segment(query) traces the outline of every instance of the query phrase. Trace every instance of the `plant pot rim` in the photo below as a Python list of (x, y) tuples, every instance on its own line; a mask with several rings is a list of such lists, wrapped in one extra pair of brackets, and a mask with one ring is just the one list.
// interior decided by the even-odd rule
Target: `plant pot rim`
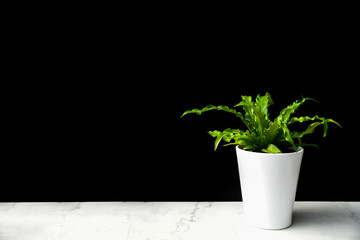
[(298, 147), (298, 151), (294, 152), (286, 153), (273, 153), (257, 152), (253, 152), (241, 149), (238, 145), (235, 145), (236, 149), (247, 153), (249, 154), (266, 155), (272, 156), (281, 155), (281, 156), (290, 155), (302, 154), (304, 151), (305, 150), (301, 147)]

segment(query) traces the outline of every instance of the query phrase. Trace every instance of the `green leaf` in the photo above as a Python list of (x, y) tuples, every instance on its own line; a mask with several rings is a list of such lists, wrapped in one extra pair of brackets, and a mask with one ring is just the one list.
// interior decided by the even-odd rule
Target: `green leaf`
[(223, 132), (216, 130), (212, 131), (208, 131), (208, 132), (212, 137), (216, 137), (214, 148), (214, 152), (216, 150), (219, 144), (222, 139), (227, 142), (230, 142), (233, 138), (233, 130), (229, 128), (228, 128), (223, 131)]
[[(328, 123), (333, 123), (341, 127), (339, 123), (331, 119), (327, 119), (316, 115), (312, 117), (305, 116), (299, 117), (290, 117), (306, 100), (317, 101), (311, 98), (303, 98), (294, 102), (293, 104), (289, 105), (281, 111), (278, 117), (271, 121), (268, 107), (274, 103), (269, 93), (262, 95), (257, 95), (254, 102), (252, 96), (241, 96), (242, 101), (233, 107), (242, 107), (244, 114), (233, 109), (225, 105), (213, 106), (215, 105), (208, 105), (202, 109), (196, 109), (185, 111), (181, 117), (193, 112), (198, 115), (211, 110), (217, 110), (231, 113), (240, 118), (246, 126), (248, 130), (244, 131), (237, 129), (226, 128), (225, 130), (221, 131), (216, 130), (207, 132), (215, 139), (214, 149), (215, 151), (222, 140), (227, 143), (223, 146), (233, 145), (237, 145), (242, 149), (250, 151), (261, 151), (271, 153), (278, 153), (285, 149), (292, 148), (297, 150), (297, 146), (313, 146), (318, 147), (314, 144), (310, 144), (302, 143), (302, 137), (308, 134), (313, 133), (318, 126), (323, 125), (324, 129), (323, 137), (326, 137), (328, 130)], [(315, 121), (308, 125), (307, 130), (300, 132), (290, 131), (289, 126), (293, 123), (303, 123), (310, 121)], [(293, 143), (295, 138), (298, 142), (298, 144)]]
[(323, 137), (326, 137), (328, 129), (328, 122), (334, 123), (340, 127), (341, 127), (341, 125), (335, 121), (331, 119), (327, 119), (323, 117), (320, 117), (316, 115), (317, 116), (311, 117), (306, 117), (308, 116), (303, 117), (295, 118), (297, 117), (292, 118), (289, 124), (295, 122), (299, 122), (319, 120), (322, 122), (315, 122), (309, 125), (307, 129), (305, 131), (301, 132), (293, 132), (291, 137), (301, 139), (303, 136), (314, 132), (317, 126), (318, 127), (320, 125), (324, 125), (324, 130)]
[(319, 149), (319, 146), (315, 144), (306, 143), (302, 143), (301, 146), (308, 146), (315, 147)]
[(307, 100), (317, 101), (315, 99), (309, 98), (303, 98), (302, 100), (298, 100), (296, 101), (292, 104), (288, 106), (281, 111), (279, 115), (274, 121), (287, 122), (290, 117), (301, 105), (305, 103), (306, 99)]
[(207, 132), (213, 137), (216, 137), (214, 148), (214, 152), (216, 150), (222, 139), (226, 142), (234, 141), (233, 143), (225, 144), (228, 145), (235, 145), (233, 144), (241, 145), (245, 145), (251, 142), (253, 142), (253, 140), (248, 131), (242, 131), (238, 129), (234, 129), (228, 128), (222, 132), (217, 130)]
[(279, 137), (279, 133), (280, 134), (282, 129), (280, 125), (281, 123), (277, 121), (275, 122), (271, 122), (270, 121), (269, 126), (266, 130), (265, 128), (264, 134), (266, 138), (266, 142), (272, 143), (273, 142)]
[(190, 113), (194, 113), (198, 115), (200, 115), (204, 112), (206, 112), (212, 110), (219, 110), (228, 112), (234, 114), (242, 120), (245, 125), (249, 128), (248, 124), (249, 124), (245, 119), (242, 113), (240, 112), (238, 112), (234, 109), (232, 109), (225, 105), (216, 106), (212, 105), (207, 105), (207, 106), (200, 110), (195, 108), (195, 109), (186, 111), (182, 114), (181, 118)]
[(270, 153), (281, 153), (281, 151), (278, 147), (273, 144), (269, 144), (267, 148), (266, 149), (262, 149), (263, 152)]
[(229, 128), (228, 128), (224, 130), (223, 133), (223, 140), (227, 142), (230, 142), (234, 137), (234, 130)]
[(196, 108), (192, 110), (188, 110), (183, 113), (181, 117), (181, 118), (190, 113), (194, 113), (198, 115), (201, 115), (201, 113), (215, 109), (217, 109), (217, 107), (214, 107), (216, 106), (209, 104), (211, 105), (208, 105), (201, 110), (200, 110)]
[(282, 122), (280, 125), (283, 131), (283, 136), (285, 140), (291, 144), (294, 149), (297, 149), (295, 144), (290, 133), (290, 130), (288, 128), (286, 123)]
[(337, 122), (332, 119), (328, 119), (325, 121), (333, 123), (337, 125), (341, 128), (343, 127)]
[(253, 144), (250, 144), (246, 145), (244, 148), (243, 146), (243, 150), (252, 151), (258, 150), (259, 147), (257, 145)]
[(264, 129), (268, 127), (270, 121), (269, 119), (268, 108), (272, 101), (270, 94), (268, 92), (263, 96), (258, 95), (256, 98), (255, 104), (252, 100), (252, 96), (242, 96), (242, 101), (233, 107), (242, 106), (245, 112), (245, 120), (248, 124), (247, 123), (248, 128), (251, 132), (255, 132), (260, 137), (260, 141), (263, 141), (263, 133)]
[(222, 133), (221, 131), (215, 130), (213, 131), (208, 131), (208, 135), (209, 133), (212, 137), (216, 137)]
[(239, 112), (238, 112), (234, 109), (232, 109), (227, 106), (223, 105), (217, 106), (211, 105), (207, 105), (207, 106), (200, 110), (196, 108), (192, 110), (188, 110), (183, 113), (181, 117), (182, 117), (190, 113), (194, 113), (200, 115), (204, 112), (206, 112), (212, 110), (220, 110), (232, 113), (236, 115), (238, 117), (242, 119), (243, 119), (243, 114)]
[(223, 133), (219, 135), (218, 135), (215, 141), (214, 150), (215, 152), (220, 142), (224, 135)]
[(324, 121), (333, 123), (339, 126), (340, 127), (342, 126), (337, 122), (331, 119), (327, 119), (323, 117), (318, 117), (320, 116), (316, 115), (313, 117), (304, 116), (302, 117), (295, 117), (291, 118), (290, 122), (287, 124), (291, 124), (295, 122), (299, 122), (301, 123), (307, 121), (309, 121), (320, 120), (324, 122)]
[(266, 93), (265, 96), (262, 96), (258, 95), (256, 99), (255, 106), (259, 106), (260, 107), (260, 111), (264, 116), (265, 120), (268, 121), (269, 119), (268, 107), (272, 104), (273, 104), (273, 102), (269, 93)]
[(252, 97), (250, 96), (240, 96), (242, 97), (242, 101), (234, 106), (234, 107), (243, 106), (247, 104), (252, 104)]

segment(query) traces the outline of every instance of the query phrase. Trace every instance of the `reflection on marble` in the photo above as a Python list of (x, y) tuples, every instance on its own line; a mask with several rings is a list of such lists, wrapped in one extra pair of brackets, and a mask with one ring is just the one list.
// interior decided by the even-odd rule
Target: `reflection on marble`
[(258, 229), (248, 225), (244, 219), (242, 203), (238, 202), (80, 202), (73, 202), (69, 203), (0, 203), (0, 240), (22, 240), (26, 239), (37, 240), (118, 240), (197, 240), (204, 239), (208, 240), (257, 239), (291, 240), (296, 239), (306, 240), (319, 239), (332, 239), (351, 240), (360, 239), (360, 202), (296, 202), (294, 208), (293, 225), (287, 229), (274, 231)]

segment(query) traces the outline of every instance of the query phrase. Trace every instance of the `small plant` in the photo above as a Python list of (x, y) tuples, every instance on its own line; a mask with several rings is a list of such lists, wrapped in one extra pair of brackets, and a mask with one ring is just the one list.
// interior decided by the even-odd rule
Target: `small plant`
[[(244, 150), (271, 153), (278, 153), (292, 151), (297, 151), (298, 147), (303, 146), (313, 146), (318, 147), (317, 145), (302, 142), (302, 137), (313, 132), (320, 125), (324, 126), (323, 138), (327, 135), (328, 127), (328, 123), (333, 123), (341, 127), (339, 123), (331, 119), (327, 119), (316, 115), (312, 117), (305, 116), (299, 117), (289, 117), (303, 104), (308, 100), (317, 101), (311, 98), (303, 98), (284, 108), (276, 118), (272, 122), (269, 118), (268, 108), (273, 102), (269, 93), (267, 93), (263, 96), (257, 95), (254, 103), (251, 96), (242, 96), (242, 101), (233, 107), (243, 107), (245, 115), (232, 108), (224, 105), (217, 106), (209, 105), (200, 110), (195, 108), (184, 112), (182, 117), (190, 113), (195, 113), (199, 115), (210, 110), (219, 110), (229, 112), (239, 117), (246, 126), (247, 130), (234, 129), (228, 128), (223, 131), (214, 130), (208, 132), (211, 136), (215, 138), (214, 152), (222, 139), (228, 143), (223, 146), (233, 145), (237, 145)], [(297, 122), (302, 123), (308, 121), (313, 121), (304, 132), (289, 131), (289, 125)]]

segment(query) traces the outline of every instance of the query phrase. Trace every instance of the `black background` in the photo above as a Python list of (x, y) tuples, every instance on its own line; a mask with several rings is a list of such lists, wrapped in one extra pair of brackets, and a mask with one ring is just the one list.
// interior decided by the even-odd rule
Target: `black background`
[(266, 18), (228, 16), (224, 18), (214, 15), (202, 17), (196, 12), (181, 12), (174, 15), (172, 11), (162, 15), (150, 14), (142, 18), (131, 17), (107, 19), (102, 23), (88, 19), (70, 23), (28, 24), (23, 30), (10, 49), (13, 53), (7, 62), (11, 73), (8, 77), (12, 84), (5, 89), (9, 95), (5, 100), (3, 118), (6, 122), (3, 148), (0, 201), (237, 201), (242, 199), (234, 147), (220, 147), (213, 152), (214, 139), (207, 134), (209, 130), (244, 127), (236, 116), (215, 110), (200, 116), (190, 115), (180, 118), (184, 111), (194, 108), (201, 108), (209, 104), (233, 106), (241, 101), (241, 95), (271, 94), (275, 103), (270, 109), (270, 118), (275, 118), (280, 110), (303, 96), (315, 98), (321, 103), (308, 102), (293, 116), (316, 115), (332, 118), (340, 123), (344, 128), (330, 125), (327, 138), (323, 138), (321, 126), (306, 142), (317, 143), (321, 149), (306, 147), (303, 159), (296, 200), (303, 201), (359, 201), (357, 142), (358, 49), (350, 15), (345, 17), (334, 12), (320, 16), (315, 13), (299, 14), (292, 19), (273, 16)]

